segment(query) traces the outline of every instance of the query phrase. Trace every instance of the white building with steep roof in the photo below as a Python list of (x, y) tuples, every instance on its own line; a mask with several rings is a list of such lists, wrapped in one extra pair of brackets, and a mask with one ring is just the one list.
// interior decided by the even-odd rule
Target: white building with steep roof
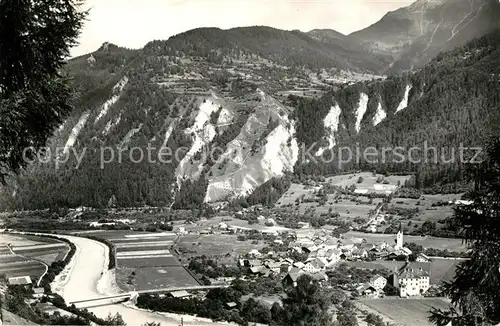
[(426, 263), (408, 262), (394, 275), (394, 285), (399, 291), (400, 297), (406, 297), (419, 296), (424, 294), (429, 289), (430, 285), (430, 263)]

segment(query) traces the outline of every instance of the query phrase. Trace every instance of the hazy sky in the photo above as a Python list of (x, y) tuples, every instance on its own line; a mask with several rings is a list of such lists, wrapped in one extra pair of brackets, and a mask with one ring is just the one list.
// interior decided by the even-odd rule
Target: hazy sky
[(117, 45), (133, 48), (140, 48), (153, 39), (167, 39), (171, 36), (198, 27), (211, 27), (228, 28), (240, 26), (264, 25), (289, 30), (296, 29), (307, 31), (316, 28), (330, 28), (346, 34), (366, 27), (380, 19), (387, 12), (410, 4), (415, 0), (87, 0), (85, 7), (90, 8), (90, 13), (80, 38), (80, 45), (72, 50), (72, 55), (79, 55), (94, 51), (104, 42), (108, 41)]

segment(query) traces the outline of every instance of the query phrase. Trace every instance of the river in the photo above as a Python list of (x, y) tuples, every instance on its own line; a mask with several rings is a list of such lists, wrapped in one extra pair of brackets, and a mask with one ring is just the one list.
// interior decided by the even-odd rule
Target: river
[[(61, 235), (60, 237), (64, 237), (74, 243), (77, 248), (76, 252), (72, 260), (65, 269), (55, 280), (52, 285), (53, 291), (59, 294), (68, 302), (102, 297), (106, 295), (118, 294), (119, 291), (114, 283), (114, 275), (107, 272), (108, 254), (108, 248), (103, 244), (99, 242), (85, 238)], [(118, 313), (122, 316), (126, 324), (130, 326), (141, 325), (147, 322), (152, 322), (161, 323), (162, 326), (177, 326), (181, 324), (181, 317), (185, 326), (205, 326), (230, 325), (229, 323), (219, 322), (214, 322), (208, 319), (195, 317), (187, 315), (180, 315), (168, 313), (159, 313), (146, 311), (138, 309), (130, 303), (123, 304), (111, 304), (103, 306), (87, 308), (97, 316), (101, 318), (106, 318), (109, 314), (114, 315)]]

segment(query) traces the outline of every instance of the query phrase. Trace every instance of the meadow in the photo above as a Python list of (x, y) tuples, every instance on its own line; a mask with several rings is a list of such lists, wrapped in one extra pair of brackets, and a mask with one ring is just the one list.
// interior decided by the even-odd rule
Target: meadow
[(265, 242), (256, 240), (256, 241), (249, 240), (241, 241), (234, 235), (213, 234), (209, 235), (190, 235), (180, 236), (175, 248), (186, 257), (202, 256), (204, 255), (208, 257), (215, 256), (221, 256), (228, 255), (234, 257), (247, 254), (254, 249), (258, 250), (265, 246)]
[(449, 303), (443, 299), (439, 298), (406, 299), (396, 298), (383, 298), (381, 299), (373, 299), (361, 300), (360, 303), (388, 317), (399, 325), (409, 326), (413, 326), (417, 325), (422, 326), (431, 326), (435, 325), (428, 320), (430, 308), (446, 309), (449, 307)]

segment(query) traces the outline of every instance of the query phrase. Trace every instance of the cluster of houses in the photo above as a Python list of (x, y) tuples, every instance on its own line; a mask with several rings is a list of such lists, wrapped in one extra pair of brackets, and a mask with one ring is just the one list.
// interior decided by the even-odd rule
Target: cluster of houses
[(412, 297), (424, 295), (430, 288), (430, 263), (410, 262), (406, 262), (402, 267), (396, 268), (389, 281), (381, 275), (375, 275), (367, 282), (357, 287), (357, 291), (359, 295), (370, 297), (381, 297), (385, 295), (383, 290), (390, 280), (393, 286), (401, 297)]
[[(284, 275), (283, 281), (289, 285), (296, 285), (297, 278), (302, 274), (307, 274), (320, 281), (327, 281), (328, 277), (325, 272), (329, 269), (333, 269), (337, 263), (347, 260), (372, 260), (376, 259), (393, 260), (402, 256), (407, 257), (413, 253), (404, 246), (404, 233), (401, 225), (394, 246), (384, 242), (371, 244), (365, 242), (357, 243), (355, 241), (335, 238), (323, 231), (313, 232), (297, 232), (287, 246), (288, 255), (278, 255), (279, 259), (273, 252), (264, 255), (254, 248), (248, 254), (249, 259), (240, 259), (240, 265), (248, 268), (252, 274), (261, 276)], [(423, 254), (419, 254), (415, 262), (406, 261), (402, 266), (393, 270), (394, 274), (392, 278), (393, 285), (402, 297), (416, 296), (424, 294), (430, 288), (430, 258)], [(360, 294), (370, 296), (379, 296), (383, 294), (383, 290), (389, 280), (377, 274), (368, 282), (357, 288)], [(307, 254), (307, 258), (304, 262), (300, 261), (293, 261), (291, 253)], [(276, 243), (284, 244), (282, 240), (275, 240)]]

